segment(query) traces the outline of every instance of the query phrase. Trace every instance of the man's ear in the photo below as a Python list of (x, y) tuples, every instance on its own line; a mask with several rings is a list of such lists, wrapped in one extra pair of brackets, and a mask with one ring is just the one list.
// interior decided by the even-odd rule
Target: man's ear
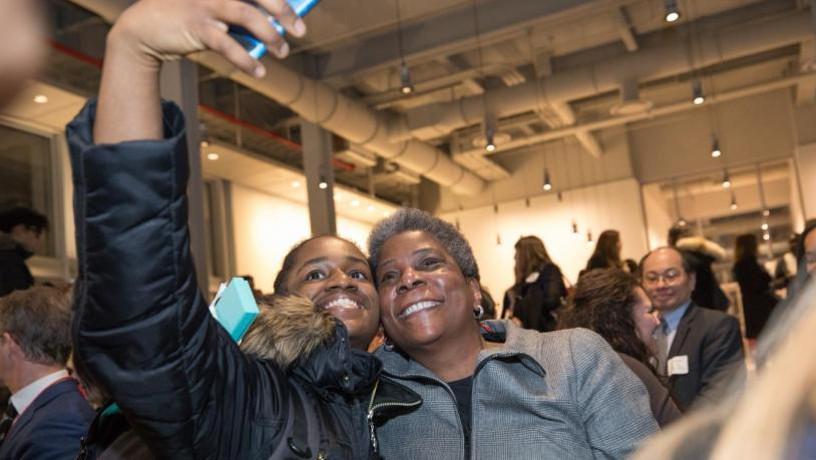
[(689, 272), (689, 281), (691, 284), (691, 288), (692, 292), (695, 288), (696, 286), (696, 274), (695, 272), (691, 272), (690, 274)]

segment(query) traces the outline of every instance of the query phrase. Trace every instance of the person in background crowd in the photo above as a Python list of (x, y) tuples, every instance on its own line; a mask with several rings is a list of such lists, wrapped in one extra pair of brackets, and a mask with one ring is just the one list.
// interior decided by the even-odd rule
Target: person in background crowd
[(384, 458), (507, 459), (536, 458), (623, 458), (658, 428), (650, 409), (645, 387), (598, 334), (582, 329), (544, 333), (523, 329), (508, 321), (477, 321), (481, 314), (479, 270), (468, 241), (452, 225), (419, 210), (403, 208), (377, 224), (369, 237), (369, 254), (380, 296), (381, 320), (390, 344), (375, 352), (384, 364), (383, 373), (421, 394), (424, 403), (414, 412), (394, 419), (378, 428)]
[(679, 409), (686, 411), (694, 404), (705, 401), (714, 402), (723, 396), (735, 374), (744, 369), (744, 355), (738, 319), (721, 312), (696, 306), (691, 297), (696, 279), (691, 267), (677, 248), (663, 247), (649, 252), (642, 260), (640, 266), (643, 285), (654, 307), (662, 317), (661, 326), (655, 332), (658, 362), (657, 370), (660, 375), (668, 377), (668, 383)]
[(811, 275), (816, 271), (816, 231), (816, 219), (808, 221), (799, 239), (796, 253), (799, 266), (805, 270), (799, 270)]
[[(77, 279), (74, 336), (76, 362), (117, 405), (157, 458), (316, 458), (361, 459), (376, 457), (372, 425), (396, 414), (393, 409), (411, 409), (422, 402), (410, 391), (379, 377), (380, 362), (364, 351), (378, 328), (378, 299), (367, 260), (357, 247), (343, 239), (326, 235), (306, 240), (290, 252), (275, 282), (276, 293), (308, 298), (308, 309), (332, 314), (330, 337), (309, 354), (305, 346), (292, 346), (309, 356), (287, 368), (270, 359), (249, 358), (212, 317), (197, 284), (189, 243), (187, 204), (188, 155), (183, 116), (176, 105), (160, 102), (158, 89), (160, 61), (211, 48), (242, 70), (261, 77), (265, 71), (229, 36), (226, 21), (245, 28), (281, 57), (289, 48), (258, 8), (241, 1), (140, 0), (123, 13), (109, 32), (99, 100), (91, 100), (67, 129), (72, 164), (79, 275)], [(258, 1), (291, 35), (302, 36), (306, 28), (284, 0)], [(291, 323), (284, 323), (291, 334), (306, 339)], [(274, 239), (276, 227), (267, 230)]]
[(789, 298), (790, 305), (775, 314), (776, 319), (758, 339), (756, 355), (757, 372), (743, 390), (737, 386), (729, 393), (729, 397), (716, 406), (685, 416), (660, 434), (647, 441), (632, 459), (637, 460), (669, 459), (676, 460), (695, 460), (702, 459), (725, 460), (736, 459), (773, 460), (777, 459), (806, 460), (816, 458), (816, 369), (816, 360), (810, 359), (807, 350), (816, 350), (816, 286), (810, 285), (800, 295)]
[(668, 240), (668, 245), (681, 250), (685, 259), (695, 274), (696, 282), (692, 297), (696, 305), (703, 307), (725, 312), (730, 305), (730, 301), (721, 288), (712, 268), (712, 264), (725, 258), (726, 252), (721, 246), (701, 236), (695, 236), (688, 226), (676, 226), (669, 229)]
[(648, 390), (652, 412), (659, 424), (663, 427), (679, 418), (681, 413), (671, 397), (669, 391), (657, 376), (652, 364), (656, 346), (652, 335), (660, 322), (653, 310), (650, 300), (643, 289), (632, 275), (616, 269), (597, 269), (585, 273), (578, 281), (568, 309), (564, 313), (559, 323), (561, 328), (583, 327), (593, 331), (602, 336), (622, 358), (624, 363), (641, 379)]
[(777, 258), (774, 268), (773, 279), (772, 283), (775, 289), (786, 289), (796, 277), (797, 273), (797, 266), (796, 251), (799, 241), (799, 235), (795, 233), (790, 235), (788, 242), (788, 251)]
[(71, 348), (70, 332), (71, 322), (71, 310), (67, 296), (52, 288), (46, 287), (36, 287), (25, 290), (16, 291), (0, 299), (0, 378), (12, 392), (9, 403), (0, 422), (0, 459), (34, 459), (74, 460), (80, 447), (80, 441), (93, 417), (93, 410), (80, 392), (77, 381), (69, 376), (66, 367)]
[(735, 263), (733, 267), (733, 274), (739, 285), (742, 297), (746, 331), (746, 338), (753, 339), (758, 337), (768, 320), (778, 300), (773, 293), (771, 285), (772, 278), (758, 262), (758, 242), (756, 236), (752, 234), (744, 234), (737, 237), (735, 251)]
[(593, 269), (612, 268), (623, 269), (624, 267), (621, 257), (622, 245), (619, 232), (615, 230), (605, 230), (598, 238), (594, 251), (588, 262), (584, 271), (588, 271)]
[(485, 286), (481, 285), (480, 286), (482, 303), (481, 304), (484, 310), (483, 319), (492, 319), (496, 318), (496, 306), (495, 301), (489, 291)]
[(560, 268), (551, 261), (543, 242), (536, 236), (526, 236), (519, 239), (515, 245), (515, 283), (505, 294), (503, 304), (503, 317), (509, 315), (519, 320), (522, 327), (544, 332), (554, 330), (556, 322), (556, 311), (562, 306), (562, 300), (567, 293)]
[(13, 291), (26, 289), (34, 285), (34, 279), (25, 261), (41, 248), (44, 240), (44, 234), (48, 227), (48, 220), (44, 215), (27, 208), (17, 207), (0, 213), (0, 297)]
[(36, 75), (46, 56), (46, 30), (41, 2), (29, 0), (0, 0), (0, 58), (0, 108), (17, 95), (27, 79)]
[(638, 272), (638, 265), (636, 261), (630, 258), (628, 258), (624, 260), (624, 270), (628, 273), (634, 276), (637, 276)]

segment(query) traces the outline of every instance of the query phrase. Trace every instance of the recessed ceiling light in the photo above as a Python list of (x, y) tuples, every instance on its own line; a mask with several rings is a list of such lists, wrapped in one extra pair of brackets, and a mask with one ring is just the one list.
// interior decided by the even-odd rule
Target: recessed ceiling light
[(367, 208), (368, 211), (371, 212), (375, 211), (375, 207), (373, 205), (369, 205)]
[(42, 94), (39, 94), (34, 96), (33, 100), (34, 102), (39, 104), (43, 104), (47, 103), (49, 99), (46, 95)]
[(300, 183), (300, 182), (296, 180), (291, 182), (291, 187), (294, 188), (299, 188), (301, 184)]
[(219, 158), (219, 154), (215, 152), (211, 152), (207, 154), (207, 159), (210, 160), (218, 160)]
[(360, 204), (359, 200), (355, 199), (351, 201), (351, 206), (354, 207), (358, 207)]

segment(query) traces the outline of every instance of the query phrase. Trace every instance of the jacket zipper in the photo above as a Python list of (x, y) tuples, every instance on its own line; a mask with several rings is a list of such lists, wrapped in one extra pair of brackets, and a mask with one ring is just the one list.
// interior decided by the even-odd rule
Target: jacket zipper
[(370, 440), (375, 453), (378, 453), (378, 442), (376, 436), (374, 421), (374, 415), (376, 410), (386, 407), (412, 407), (421, 404), (421, 400), (409, 403), (401, 402), (395, 402), (374, 404), (375, 397), (378, 389), (379, 379), (375, 383), (368, 408), (367, 417)]

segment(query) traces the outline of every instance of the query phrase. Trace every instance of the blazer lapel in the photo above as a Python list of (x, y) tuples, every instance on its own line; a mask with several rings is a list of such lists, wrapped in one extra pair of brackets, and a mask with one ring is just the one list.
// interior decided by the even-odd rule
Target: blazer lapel
[(6, 439), (12, 438), (16, 432), (23, 430), (25, 426), (33, 420), (36, 412), (41, 408), (56, 398), (70, 390), (72, 385), (77, 385), (73, 379), (65, 379), (55, 383), (48, 387), (38, 395), (26, 409), (15, 421), (7, 434)]
[(678, 355), (684, 344), (696, 315), (696, 307), (692, 302), (678, 324), (678, 328), (671, 346), (669, 350), (668, 357), (670, 358)]

